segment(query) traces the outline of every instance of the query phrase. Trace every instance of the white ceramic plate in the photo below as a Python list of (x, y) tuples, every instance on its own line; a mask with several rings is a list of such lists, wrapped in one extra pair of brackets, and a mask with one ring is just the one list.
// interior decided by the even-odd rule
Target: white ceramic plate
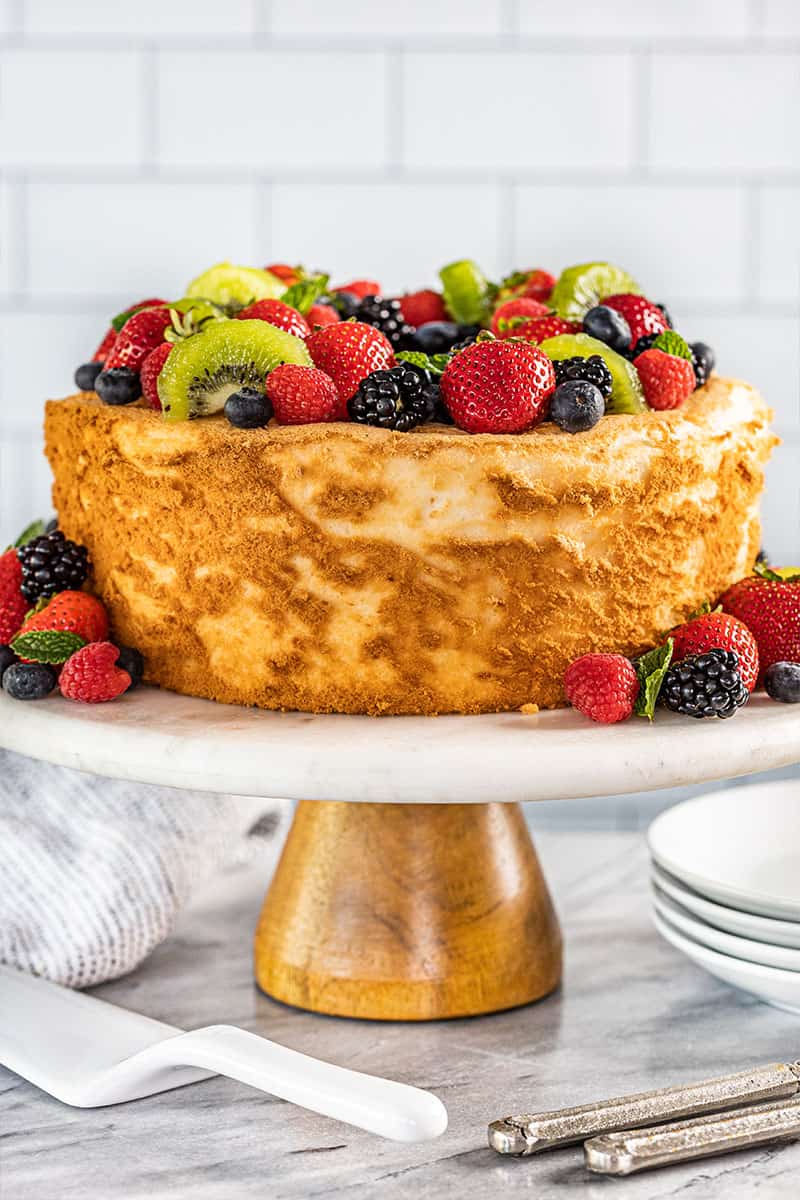
[(685, 909), (715, 928), (737, 936), (772, 945), (800, 950), (800, 922), (782, 921), (743, 912), (717, 904), (692, 891), (667, 874), (654, 861), (651, 865), (653, 880), (660, 890)]
[[(782, 780), (774, 782), (726, 789), (696, 797), (662, 813), (649, 827), (648, 839), (651, 855), (660, 866), (702, 895), (724, 905), (747, 912), (784, 920), (800, 921), (800, 780)], [(800, 758), (800, 713), (797, 718), (798, 753)]]
[(797, 972), (800, 971), (800, 950), (775, 946), (736, 936), (716, 929), (695, 917), (654, 887), (652, 901), (655, 912), (688, 937), (703, 946), (745, 961)]
[(736, 959), (698, 944), (686, 937), (664, 919), (653, 912), (652, 918), (657, 930), (667, 941), (691, 960), (717, 978), (741, 990), (753, 994), (770, 1004), (800, 1015), (800, 973), (782, 970)]

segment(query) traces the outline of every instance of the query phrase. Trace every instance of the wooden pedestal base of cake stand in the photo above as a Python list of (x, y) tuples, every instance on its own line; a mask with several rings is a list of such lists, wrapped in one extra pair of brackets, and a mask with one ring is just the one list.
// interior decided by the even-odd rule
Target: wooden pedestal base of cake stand
[(272, 997), (298, 1007), (332, 1015), (385, 1020), (423, 1020), (482, 1014), (525, 1004), (552, 992), (561, 976), (561, 933), (544, 877), (519, 805), (511, 803), (467, 804), (401, 804), (304, 801), (300, 803), (282, 856), (265, 901), (255, 938), (255, 969), (258, 985)]

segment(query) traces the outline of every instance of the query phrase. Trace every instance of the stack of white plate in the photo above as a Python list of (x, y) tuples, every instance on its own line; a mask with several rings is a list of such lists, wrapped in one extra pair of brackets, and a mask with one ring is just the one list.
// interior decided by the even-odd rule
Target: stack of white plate
[(652, 897), (654, 922), (662, 937), (711, 974), (778, 1007), (800, 1014), (800, 779), (724, 789), (691, 799), (661, 814), (647, 831), (652, 864)]

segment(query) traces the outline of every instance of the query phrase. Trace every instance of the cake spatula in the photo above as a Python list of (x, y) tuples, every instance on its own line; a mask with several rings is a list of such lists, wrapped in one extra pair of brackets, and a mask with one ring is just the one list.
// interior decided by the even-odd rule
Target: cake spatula
[(0, 1063), (70, 1106), (91, 1107), (122, 1103), (223, 1074), (275, 1096), (390, 1139), (407, 1142), (424, 1141), (441, 1135), (447, 1127), (447, 1109), (432, 1093), (394, 1081), (361, 1073), (313, 1058), (234, 1026), (218, 1024), (189, 1032), (0, 965)]

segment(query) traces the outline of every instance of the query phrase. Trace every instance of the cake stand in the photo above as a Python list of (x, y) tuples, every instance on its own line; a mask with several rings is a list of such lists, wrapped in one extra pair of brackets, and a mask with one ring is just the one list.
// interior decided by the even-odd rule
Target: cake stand
[(571, 710), (475, 716), (377, 718), (268, 712), (222, 705), (143, 687), (109, 705), (86, 706), (55, 698), (26, 705), (0, 694), (0, 747), (94, 774), (180, 788), (299, 800), (294, 822), (265, 901), (255, 937), (255, 974), (261, 989), (281, 1001), (323, 1013), (362, 1018), (420, 1020), (492, 1012), (533, 1001), (555, 989), (561, 976), (560, 927), (518, 802), (641, 791), (751, 773), (800, 761), (800, 711), (757, 696), (734, 720), (696, 722), (661, 712), (653, 726), (638, 718), (612, 727), (595, 726)]

